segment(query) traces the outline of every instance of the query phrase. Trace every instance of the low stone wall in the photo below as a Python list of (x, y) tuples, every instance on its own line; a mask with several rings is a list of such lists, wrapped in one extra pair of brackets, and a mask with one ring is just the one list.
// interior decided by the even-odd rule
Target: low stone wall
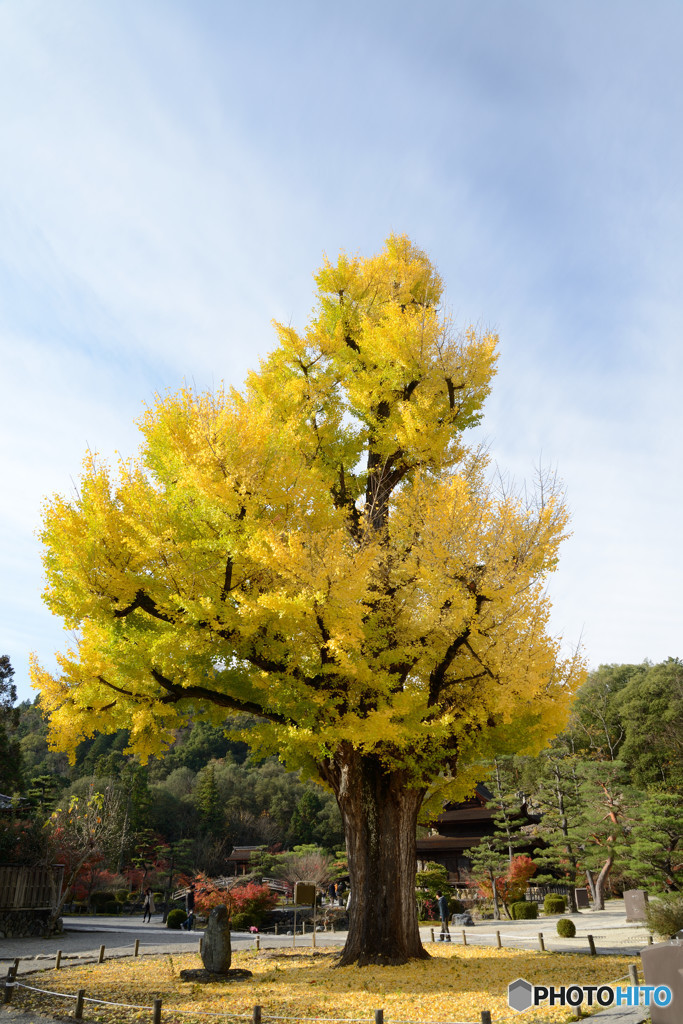
[[(22, 909), (20, 910), (0, 910), (0, 939), (42, 936), (46, 934), (51, 913), (48, 909)], [(62, 922), (60, 917), (52, 934), (62, 932)]]

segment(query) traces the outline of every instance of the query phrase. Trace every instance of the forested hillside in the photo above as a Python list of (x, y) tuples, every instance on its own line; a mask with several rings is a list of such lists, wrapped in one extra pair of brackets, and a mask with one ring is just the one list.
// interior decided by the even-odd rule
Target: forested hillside
[[(683, 890), (683, 664), (676, 658), (659, 664), (604, 666), (592, 673), (577, 695), (568, 728), (536, 757), (501, 756), (482, 766), (482, 775), (495, 797), (498, 827), (489, 849), (481, 850), (478, 858), (503, 874), (518, 848), (533, 852), (537, 879), (548, 877), (592, 885), (597, 904), (612, 890), (642, 884), (652, 891)], [(231, 869), (227, 859), (234, 845), (258, 845), (275, 851), (309, 843), (331, 852), (344, 846), (343, 832), (334, 797), (319, 786), (285, 770), (276, 759), (253, 757), (244, 742), (230, 739), (222, 728), (200, 721), (178, 731), (174, 746), (163, 759), (151, 758), (145, 767), (125, 751), (129, 740), (125, 730), (81, 742), (72, 766), (64, 754), (47, 749), (47, 728), (37, 700), (13, 706), (12, 670), (5, 658), (0, 699), (0, 791), (15, 798), (15, 811), (0, 818), (0, 858), (42, 856), (40, 822), (78, 797), (83, 808), (93, 793), (108, 793), (116, 810), (115, 840), (106, 859), (111, 869), (158, 860), (158, 850), (171, 850), (190, 869), (217, 875)], [(517, 814), (521, 797), (536, 824)], [(249, 727), (249, 718), (241, 718), (240, 729)]]
[[(251, 757), (245, 743), (227, 738), (222, 729), (200, 721), (179, 731), (174, 746), (163, 759), (151, 758), (145, 767), (125, 751), (129, 740), (125, 729), (109, 736), (100, 734), (79, 744), (73, 766), (64, 754), (48, 750), (47, 729), (37, 698), (34, 703), (24, 702), (14, 709), (12, 732), (15, 754), (20, 751), (21, 773), (12, 789), (43, 814), (58, 806), (67, 806), (73, 796), (85, 798), (89, 793), (111, 787), (120, 793), (126, 819), (127, 849), (123, 851), (124, 860), (135, 856), (136, 848), (150, 842), (192, 845), (192, 867), (215, 872), (227, 870), (226, 859), (233, 846), (248, 845), (289, 848), (295, 845), (312, 844), (331, 850), (344, 844), (339, 814), (333, 797), (312, 782), (302, 782), (297, 773), (287, 772), (274, 757), (261, 760)], [(248, 720), (242, 719), (238, 726), (248, 726)]]

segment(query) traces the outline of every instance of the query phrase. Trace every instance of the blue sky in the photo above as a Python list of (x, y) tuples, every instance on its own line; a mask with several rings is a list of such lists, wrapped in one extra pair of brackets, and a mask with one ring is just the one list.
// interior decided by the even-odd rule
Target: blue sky
[(539, 460), (556, 467), (565, 484), (575, 530), (549, 588), (554, 601), (553, 628), (571, 647), (581, 638), (591, 665), (681, 656), (683, 554), (680, 540), (683, 349), (683, 204), (683, 7), (677, 2), (454, 0), (446, 2), (240, 3), (179, 0), (94, 3), (78, 0), (0, 0), (0, 336), (3, 413), (0, 431), (0, 647), (15, 664), (20, 695), (28, 697), (27, 658), (33, 649), (48, 666), (65, 637), (41, 603), (40, 549), (35, 536), (43, 495), (70, 490), (87, 445), (105, 455), (136, 449), (135, 419), (153, 394), (189, 380), (201, 388), (224, 380), (236, 386), (273, 344), (272, 318), (303, 326), (312, 305), (312, 275), (325, 252), (378, 250), (389, 231), (406, 232), (432, 256), (446, 282), (448, 304), (458, 322), (478, 322), (501, 333), (501, 364), (483, 429), (497, 461), (519, 479), (532, 477)]

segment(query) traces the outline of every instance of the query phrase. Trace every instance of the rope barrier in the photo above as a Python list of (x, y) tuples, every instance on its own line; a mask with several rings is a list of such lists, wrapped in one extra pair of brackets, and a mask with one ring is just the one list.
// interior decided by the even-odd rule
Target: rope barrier
[(10, 986), (23, 988), (32, 991), (64, 998), (75, 999), (78, 997), (71, 994), (58, 992), (50, 990), (46, 990), (27, 985), (16, 981), (10, 984), (12, 985)]
[(367, 1017), (359, 1018), (332, 1018), (320, 1016), (312, 1017), (295, 1017), (280, 1015), (263, 1014), (262, 1019), (281, 1020), (308, 1021), (327, 1021), (336, 1022), (343, 1021), (358, 1024), (363, 1024), (372, 1018)]
[(234, 1014), (223, 1012), (219, 1013), (219, 1012), (200, 1010), (184, 1010), (173, 1007), (172, 1012), (175, 1013), (190, 1015), (195, 1016), (199, 1014), (203, 1016), (228, 1017), (238, 1019), (251, 1019), (252, 1015), (251, 1013), (245, 1014)]
[(151, 1009), (148, 1005), (132, 1004), (128, 1004), (110, 1001), (84, 996), (83, 999), (84, 1002), (90, 1002), (105, 1005), (126, 1008), (133, 1008), (145, 1010)]
[[(337, 1024), (342, 1021), (351, 1024), (364, 1024), (372, 1018), (367, 1017), (359, 1018), (314, 1016), (308, 1017), (294, 1017), (285, 1015), (263, 1014), (262, 1019), (296, 1021), (321, 1021)], [(252, 1014), (237, 1014), (198, 1010), (184, 1010), (168, 1006), (169, 1012), (198, 1016), (207, 1016), (237, 1019), (251, 1019)], [(31, 991), (63, 998), (78, 1000), (78, 995), (39, 988), (15, 981), (6, 983), (6, 987), (18, 987)], [(141, 1004), (130, 1004), (84, 996), (83, 1001), (97, 1004), (122, 1008), (148, 1010), (149, 1006)], [(462, 1022), (402, 1019), (393, 1021), (392, 1024), (479, 1024), (479, 1022)]]

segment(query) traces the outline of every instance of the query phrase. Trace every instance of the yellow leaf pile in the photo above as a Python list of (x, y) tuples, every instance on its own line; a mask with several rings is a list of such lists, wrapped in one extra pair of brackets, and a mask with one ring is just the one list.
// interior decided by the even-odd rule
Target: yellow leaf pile
[[(335, 968), (336, 951), (286, 950), (235, 953), (232, 965), (253, 971), (252, 980), (204, 984), (180, 982), (180, 970), (202, 966), (197, 954), (169, 955), (152, 958), (129, 958), (48, 972), (26, 981), (39, 987), (73, 994), (84, 987), (87, 996), (150, 1007), (140, 1011), (85, 1003), (84, 1019), (107, 1024), (149, 1020), (153, 999), (162, 998), (162, 1024), (210, 1024), (212, 1017), (201, 1017), (202, 1013), (251, 1016), (254, 1004), (261, 1005), (264, 1022), (270, 1017), (359, 1019), (373, 1020), (375, 1009), (383, 1008), (387, 1024), (403, 1022), (480, 1022), (482, 1009), (490, 1010), (493, 1024), (518, 1024), (539, 1019), (538, 1009), (519, 1014), (507, 1008), (507, 985), (520, 976), (535, 984), (607, 984), (625, 976), (630, 957), (544, 954), (521, 950), (430, 946), (432, 959), (395, 967)], [(48, 1014), (72, 1015), (73, 1003), (17, 989), (16, 1004)], [(570, 1008), (543, 1008), (543, 1021), (561, 1023), (577, 1019)]]

